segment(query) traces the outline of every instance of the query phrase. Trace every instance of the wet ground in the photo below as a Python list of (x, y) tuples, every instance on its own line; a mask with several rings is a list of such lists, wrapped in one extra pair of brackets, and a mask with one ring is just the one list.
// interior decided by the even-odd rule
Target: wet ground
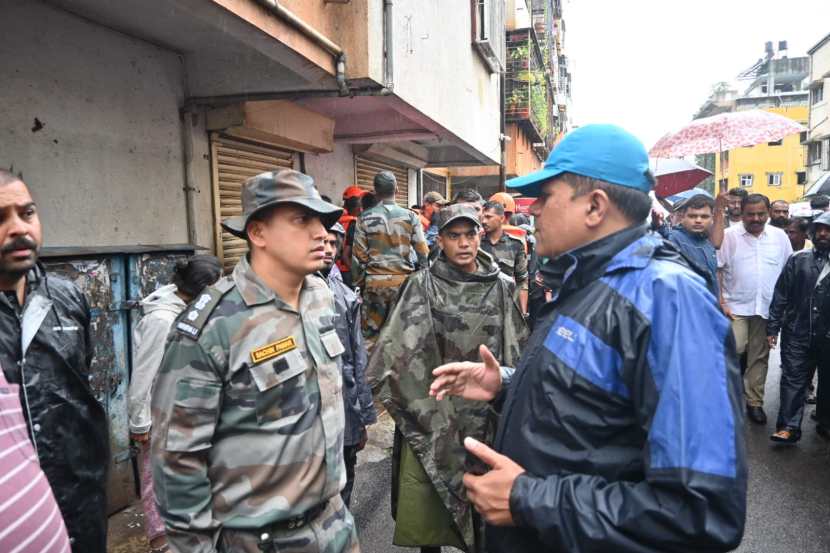
[[(746, 424), (745, 430), (750, 467), (747, 522), (744, 540), (735, 553), (830, 553), (830, 443), (817, 436), (812, 421), (805, 417), (804, 434), (800, 443), (793, 447), (773, 446), (768, 437), (773, 432), (778, 406), (778, 386), (780, 375), (778, 351), (773, 351), (766, 391), (767, 403), (765, 407), (769, 420), (766, 427)], [(371, 429), (369, 445), (359, 456), (352, 508), (359, 530), (363, 553), (392, 553), (417, 551), (391, 546), (391, 540), (394, 527), (389, 508), (390, 458), (393, 425), (386, 415)], [(147, 549), (140, 503), (110, 519), (110, 553), (145, 553)]]

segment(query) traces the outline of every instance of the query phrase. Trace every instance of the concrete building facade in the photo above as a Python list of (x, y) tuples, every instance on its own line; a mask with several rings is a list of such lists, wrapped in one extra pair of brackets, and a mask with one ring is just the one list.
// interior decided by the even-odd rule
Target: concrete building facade
[(806, 143), (807, 151), (807, 176), (809, 187), (807, 191), (809, 195), (820, 193), (826, 194), (830, 193), (830, 33), (808, 51), (810, 58), (810, 71), (809, 86), (810, 98), (808, 131)]

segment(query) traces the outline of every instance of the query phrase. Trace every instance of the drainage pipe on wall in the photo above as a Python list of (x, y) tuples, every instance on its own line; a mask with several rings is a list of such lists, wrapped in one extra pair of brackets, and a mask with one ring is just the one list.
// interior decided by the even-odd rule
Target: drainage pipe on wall
[(394, 66), (393, 15), (393, 0), (384, 0), (383, 22), (384, 44), (384, 87), (391, 91), (394, 86), (394, 81), (393, 77), (394, 71)]
[(341, 47), (337, 45), (318, 31), (309, 25), (295, 14), (280, 4), (278, 0), (258, 0), (260, 4), (295, 28), (311, 40), (323, 48), (335, 57), (336, 77), (339, 92), (341, 96), (350, 96), (350, 90), (346, 82), (346, 56)]

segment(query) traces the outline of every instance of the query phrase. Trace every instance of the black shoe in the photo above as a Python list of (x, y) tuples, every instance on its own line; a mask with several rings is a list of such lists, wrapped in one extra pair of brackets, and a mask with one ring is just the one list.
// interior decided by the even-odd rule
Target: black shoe
[(799, 441), (801, 437), (801, 433), (800, 429), (788, 427), (780, 429), (775, 433), (770, 436), (770, 440), (777, 443), (788, 444), (794, 444)]
[(767, 420), (767, 417), (762, 407), (758, 406), (751, 406), (747, 405), (746, 410), (748, 418), (753, 422), (757, 424), (766, 424)]
[(830, 439), (830, 430), (826, 427), (819, 424), (819, 425), (816, 426), (816, 433), (821, 437), (825, 439)]

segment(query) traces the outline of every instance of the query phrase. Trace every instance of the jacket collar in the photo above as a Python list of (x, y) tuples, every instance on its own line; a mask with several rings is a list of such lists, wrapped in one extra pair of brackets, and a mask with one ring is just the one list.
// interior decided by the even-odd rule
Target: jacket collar
[(541, 269), (546, 287), (554, 290), (556, 297), (580, 289), (608, 272), (621, 269), (646, 267), (661, 240), (646, 234), (646, 228), (643, 224), (630, 227), (568, 252), (545, 264)]
[(466, 273), (448, 262), (443, 252), (440, 253), (429, 269), (433, 275), (444, 280), (455, 282), (491, 282), (497, 280), (500, 270), (489, 254), (479, 249), (476, 259), (477, 263), (477, 270), (473, 273)]
[[(243, 300), (248, 307), (265, 304), (273, 301), (279, 309), (295, 312), (297, 311), (284, 301), (270, 288), (262, 281), (252, 268), (246, 255), (241, 258), (234, 269), (232, 274), (232, 278)], [(309, 284), (307, 275), (303, 284), (301, 295), (307, 288)], [(302, 296), (300, 302), (302, 305)]]

